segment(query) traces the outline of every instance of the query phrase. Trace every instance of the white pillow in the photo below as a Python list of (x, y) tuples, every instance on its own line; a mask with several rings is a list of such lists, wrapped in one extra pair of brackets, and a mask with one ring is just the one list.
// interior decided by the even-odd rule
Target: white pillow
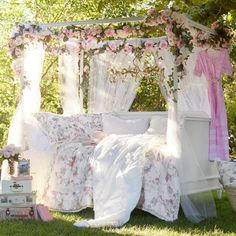
[(159, 116), (155, 116), (151, 118), (150, 126), (147, 131), (148, 134), (158, 134), (165, 135), (167, 130), (167, 118), (165, 117)]
[(103, 122), (103, 131), (108, 134), (142, 134), (146, 132), (149, 124), (149, 119), (147, 118), (138, 119), (128, 120), (122, 119), (116, 116), (108, 114), (103, 114), (102, 118)]

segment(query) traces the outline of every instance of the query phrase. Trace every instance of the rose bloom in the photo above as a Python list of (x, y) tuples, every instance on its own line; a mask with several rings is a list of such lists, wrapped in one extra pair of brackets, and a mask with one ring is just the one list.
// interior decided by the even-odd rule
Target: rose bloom
[(175, 44), (175, 43), (174, 39), (170, 38), (168, 38), (168, 42), (170, 46), (174, 46)]
[(15, 45), (18, 46), (22, 44), (23, 44), (23, 40), (22, 36), (17, 36), (19, 37), (16, 37), (15, 41)]
[(216, 29), (219, 27), (219, 22), (217, 21), (213, 22), (211, 25), (211, 29), (215, 30)]
[(172, 32), (173, 27), (171, 26), (173, 25), (167, 25), (165, 29), (165, 31), (169, 33)]
[(184, 42), (183, 39), (178, 39), (180, 40), (177, 40), (176, 44), (178, 48), (182, 48), (184, 46)]
[(96, 27), (92, 28), (92, 35), (96, 36), (94, 35), (100, 35), (102, 32), (102, 28), (99, 26), (94, 26)]
[(109, 42), (108, 45), (111, 51), (115, 51), (117, 48), (117, 44), (114, 42)]
[(128, 37), (129, 34), (123, 30), (117, 30), (117, 36), (121, 38), (125, 38)]
[(168, 46), (168, 42), (166, 40), (162, 40), (161, 42), (160, 40), (159, 47), (161, 49), (166, 49)]
[(90, 27), (86, 27), (84, 30), (85, 35), (87, 35), (87, 36), (92, 34), (92, 31)]
[(132, 28), (128, 25), (127, 25), (123, 27), (123, 31), (128, 34), (131, 34), (132, 32)]
[(182, 64), (183, 60), (183, 59), (182, 55), (179, 55), (175, 60), (175, 65), (178, 66)]
[(155, 12), (155, 8), (150, 8), (149, 10), (148, 8), (147, 15), (149, 16), (153, 15)]
[(16, 56), (20, 56), (22, 54), (22, 50), (20, 48), (16, 47), (14, 51), (15, 55)]
[(145, 42), (145, 50), (149, 51), (153, 50), (154, 46), (154, 43), (151, 41), (149, 40)]
[(111, 28), (109, 28), (104, 31), (104, 32), (107, 38), (108, 37), (113, 37), (115, 34), (115, 30)]
[(127, 53), (132, 53), (133, 48), (131, 48), (133, 47), (127, 44), (125, 44), (124, 49)]
[(207, 34), (204, 32), (203, 31), (199, 31), (196, 36), (197, 39), (202, 40), (206, 39), (207, 38)]

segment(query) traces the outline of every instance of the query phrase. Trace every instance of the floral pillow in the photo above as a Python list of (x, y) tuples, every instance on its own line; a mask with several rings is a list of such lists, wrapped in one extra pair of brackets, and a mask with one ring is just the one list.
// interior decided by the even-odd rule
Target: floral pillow
[(101, 114), (83, 114), (68, 116), (64, 116), (51, 113), (41, 112), (43, 113), (35, 113), (34, 116), (40, 124), (42, 129), (47, 135), (51, 142), (56, 143), (66, 142), (80, 139), (84, 140), (85, 139), (92, 139), (94, 132), (102, 130), (102, 121)]

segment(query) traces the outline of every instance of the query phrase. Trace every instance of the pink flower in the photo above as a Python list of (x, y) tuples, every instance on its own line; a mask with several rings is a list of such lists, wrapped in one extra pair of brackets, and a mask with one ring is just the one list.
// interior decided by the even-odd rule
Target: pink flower
[(166, 49), (168, 46), (168, 42), (166, 40), (162, 40), (161, 42), (160, 40), (159, 47), (161, 49)]
[(130, 44), (125, 44), (124, 48), (125, 52), (130, 53), (132, 53), (133, 50), (132, 46), (128, 45)]
[(95, 40), (96, 38), (95, 39), (94, 35), (88, 35), (87, 38), (89, 41)]
[(180, 40), (177, 40), (176, 44), (178, 48), (182, 48), (184, 46), (184, 42), (183, 39), (178, 39)]
[(20, 48), (16, 47), (14, 51), (16, 57), (17, 55), (17, 57), (20, 56), (22, 54), (22, 50)]
[(152, 16), (155, 12), (155, 8), (150, 8), (149, 10), (148, 8), (147, 14), (148, 16)]
[(70, 30), (66, 30), (65, 34), (67, 37), (68, 38), (72, 38), (73, 36), (73, 30), (71, 28)]
[(167, 16), (161, 16), (161, 22), (164, 23), (168, 21), (169, 17)]
[(22, 44), (23, 44), (23, 38), (21, 36), (17, 36), (19, 37), (16, 37), (15, 41), (15, 45), (18, 46)]
[(92, 35), (96, 36), (94, 35), (100, 35), (102, 32), (102, 28), (99, 26), (94, 26), (96, 27), (92, 28)]
[(216, 21), (211, 24), (211, 29), (215, 30), (216, 29), (220, 27), (218, 26), (220, 26), (218, 21)]
[(86, 27), (84, 30), (84, 32), (86, 36), (91, 35), (92, 35), (92, 29), (90, 27)]
[(132, 32), (132, 28), (128, 25), (127, 25), (123, 27), (123, 31), (127, 34), (131, 34)]
[(171, 11), (167, 10), (164, 10), (160, 12), (162, 21), (166, 22), (170, 17), (171, 15)]
[(183, 63), (183, 59), (182, 55), (179, 55), (175, 60), (175, 65), (178, 66), (182, 64)]
[(165, 29), (166, 32), (168, 33), (172, 32), (173, 28), (172, 25), (167, 25)]
[(108, 45), (111, 51), (115, 51), (117, 48), (117, 43), (115, 42), (109, 42)]
[(205, 32), (201, 31), (199, 31), (196, 36), (197, 39), (201, 40), (205, 40), (207, 38), (207, 34)]
[(128, 37), (129, 34), (123, 30), (117, 30), (117, 36), (121, 38), (125, 38)]
[(168, 38), (168, 42), (170, 46), (174, 46), (175, 44), (175, 43), (174, 39), (170, 38)]
[(113, 37), (115, 34), (115, 30), (111, 28), (109, 28), (104, 31), (104, 32), (107, 38), (108, 37)]
[(145, 51), (152, 51), (154, 49), (154, 45), (153, 41), (148, 40), (148, 41), (145, 42)]

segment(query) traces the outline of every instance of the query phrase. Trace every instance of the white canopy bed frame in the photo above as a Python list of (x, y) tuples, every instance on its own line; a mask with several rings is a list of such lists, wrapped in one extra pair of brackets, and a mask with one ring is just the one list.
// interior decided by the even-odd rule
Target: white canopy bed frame
[[(181, 190), (182, 192), (181, 203), (187, 217), (193, 221), (198, 222), (203, 219), (201, 216), (210, 217), (215, 215), (214, 205), (212, 205), (212, 198), (210, 197), (205, 200), (205, 194), (201, 200), (201, 193), (220, 188), (218, 181), (219, 176), (214, 162), (208, 162), (208, 153), (209, 127), (210, 119), (208, 111), (205, 113), (200, 110), (191, 110), (187, 112), (182, 110), (178, 113), (179, 108), (178, 99), (179, 86), (183, 86), (181, 80), (178, 76), (178, 69), (174, 62), (175, 60), (167, 49), (160, 51), (162, 59), (166, 64), (161, 64), (160, 67), (165, 68), (164, 74), (166, 79), (172, 73), (173, 82), (172, 93), (173, 97), (169, 97), (169, 94), (165, 94), (169, 82), (165, 80), (166, 86), (160, 89), (164, 92), (164, 96), (168, 98), (169, 108), (168, 112), (124, 112), (116, 111), (116, 116), (125, 120), (129, 120), (148, 117), (150, 119), (156, 116), (168, 117), (167, 132), (167, 144), (169, 148), (169, 153), (178, 160), (177, 162), (179, 174), (181, 178)], [(76, 49), (73, 45), (70, 49), (69, 55), (63, 53), (59, 58), (59, 64), (63, 65), (60, 75), (66, 77), (75, 79), (79, 78), (80, 97), (78, 101), (74, 95), (70, 101), (75, 100), (77, 107), (70, 113), (75, 114), (82, 112), (83, 105), (83, 92), (82, 87), (84, 68), (84, 56), (86, 51), (82, 49), (78, 55), (78, 53), (72, 57), (71, 56)], [(23, 83), (22, 87), (23, 93), (21, 101), (10, 128), (8, 143), (14, 143), (21, 146), (23, 139), (25, 130), (24, 126), (26, 121), (32, 114), (39, 111), (40, 98), (37, 98), (36, 104), (33, 109), (28, 109), (29, 105), (26, 101), (32, 95), (32, 91), (24, 92), (28, 90)], [(56, 27), (81, 25), (102, 24), (124, 22), (141, 22), (146, 19), (142, 17), (136, 17), (132, 18), (123, 18), (65, 22), (59, 22), (37, 25), (44, 30), (39, 32), (40, 35), (50, 35), (47, 29), (50, 27)], [(40, 60), (36, 61), (37, 75), (35, 71), (31, 70), (31, 74), (18, 74), (19, 78), (29, 79), (30, 83), (34, 77), (39, 76), (42, 70), (42, 63), (44, 55), (43, 44), (40, 41), (33, 55)], [(214, 35), (216, 33), (211, 29), (184, 17), (185, 22), (194, 32), (194, 27), (210, 35)], [(23, 56), (29, 60), (23, 61), (23, 66), (26, 72), (30, 64), (29, 59), (28, 48)], [(99, 65), (100, 53), (92, 58), (95, 58), (91, 66)], [(96, 110), (96, 106), (92, 113), (107, 112), (111, 112), (115, 110)], [(201, 207), (204, 208), (207, 206), (211, 212), (204, 212), (198, 211)], [(163, 36), (159, 39), (150, 39), (154, 44), (163, 39)], [(68, 88), (64, 92), (64, 96), (68, 98)], [(95, 49), (102, 48), (104, 44), (100, 43)], [(18, 57), (15, 61), (19, 60), (18, 64), (22, 63), (22, 58)], [(73, 72), (67, 76), (66, 68)], [(69, 115), (70, 105), (64, 115)], [(191, 196), (199, 196), (196, 202)], [(104, 63), (110, 60), (108, 54), (108, 59), (104, 57)], [(165, 57), (170, 57), (170, 62), (165, 61)], [(38, 91), (39, 88), (37, 84), (34, 91)], [(134, 63), (130, 57), (127, 61)], [(192, 169), (188, 169), (188, 165), (191, 165)], [(127, 43), (133, 40), (128, 38)], [(143, 43), (141, 38), (138, 43)], [(194, 55), (198, 54), (198, 48)], [(79, 69), (75, 66), (79, 63)], [(155, 62), (159, 63), (157, 57)], [(186, 56), (186, 63), (189, 61)], [(16, 134), (15, 130), (18, 130), (18, 134)], [(74, 88), (73, 95), (76, 91)], [(70, 64), (66, 64), (69, 60)]]

